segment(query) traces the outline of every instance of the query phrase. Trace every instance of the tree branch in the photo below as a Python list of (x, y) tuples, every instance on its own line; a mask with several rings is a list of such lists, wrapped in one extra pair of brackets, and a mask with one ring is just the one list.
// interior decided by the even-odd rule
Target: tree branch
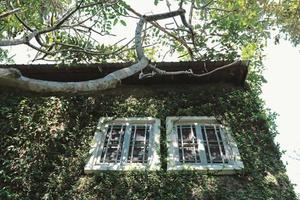
[[(61, 18), (58, 21), (55, 25), (38, 31), (34, 31), (31, 33), (25, 36), (21, 39), (5, 40), (1, 40), (0, 42), (0, 46), (11, 46), (28, 43), (32, 38), (37, 37), (38, 37), (43, 34), (54, 31), (60, 28), (74, 13), (80, 9), (82, 9), (94, 6), (99, 4), (103, 4), (103, 2), (101, 1), (94, 3), (87, 4), (82, 6), (83, 1), (81, 1), (78, 5), (66, 12), (66, 14)], [(108, 2), (111, 3), (107, 5), (111, 5), (118, 2), (117, 0), (116, 1)], [(27, 29), (32, 30), (30, 27), (25, 24)], [(38, 40), (39, 43), (42, 40)], [(22, 19), (21, 22), (23, 22)]]
[[(149, 23), (150, 23), (155, 27), (166, 34), (167, 35), (175, 40), (184, 46), (187, 50), (191, 59), (192, 61), (193, 59), (193, 52), (192, 50), (182, 38), (176, 36), (176, 35), (169, 32), (164, 28), (158, 24), (158, 23), (154, 21), (150, 21)], [(136, 15), (140, 17), (142, 17), (142, 15), (130, 7), (127, 7), (128, 10)]]
[[(158, 68), (154, 65), (153, 64), (149, 64), (148, 67), (153, 71), (150, 73), (144, 74), (141, 72), (139, 76), (140, 79), (152, 77), (156, 75), (164, 76), (177, 75), (187, 75), (195, 77), (202, 77), (210, 75), (218, 71), (226, 69), (232, 67), (241, 62), (242, 61), (236, 61), (231, 63), (217, 68), (213, 70), (209, 71), (206, 72), (201, 74), (197, 74), (193, 73), (192, 69), (190, 69), (183, 71), (175, 71), (169, 72)], [(206, 65), (205, 68), (206, 69)]]
[[(7, 69), (0, 69), (0, 85), (13, 87), (24, 90), (32, 92), (43, 93), (86, 93), (99, 91), (115, 87), (120, 81), (140, 71), (149, 65), (149, 61), (146, 57), (142, 45), (142, 32), (144, 24), (146, 17), (149, 21), (152, 20), (156, 20), (163, 19), (163, 17), (168, 18), (171, 16), (175, 16), (180, 14), (180, 12), (175, 12), (169, 15), (165, 14), (154, 15), (152, 16), (147, 16), (141, 17), (136, 27), (135, 34), (135, 44), (136, 52), (138, 56), (138, 63), (132, 65), (126, 68), (121, 69), (111, 73), (102, 78), (94, 80), (77, 82), (65, 82), (49, 81), (33, 79), (23, 76), (19, 70), (11, 68)], [(31, 44), (28, 42), (30, 46)]]
[(2, 19), (16, 13), (20, 11), (22, 9), (18, 8), (17, 8), (10, 10), (6, 12), (0, 14), (0, 19)]

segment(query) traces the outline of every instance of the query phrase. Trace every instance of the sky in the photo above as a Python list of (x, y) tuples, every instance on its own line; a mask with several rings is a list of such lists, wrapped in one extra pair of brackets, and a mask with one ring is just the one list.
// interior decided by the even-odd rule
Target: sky
[[(286, 151), (282, 158), (283, 161), (286, 165), (289, 178), (295, 184), (299, 184), (295, 187), (296, 192), (300, 194), (300, 129), (294, 125), (299, 123), (300, 104), (300, 77), (299, 79), (300, 71), (300, 47), (296, 48), (291, 45), (288, 41), (281, 41), (279, 45), (274, 45), (273, 41), (269, 41), (268, 47), (265, 51), (266, 55), (264, 62), (266, 69), (264, 73), (267, 83), (263, 85), (262, 92), (263, 90), (262, 97), (266, 103), (266, 107), (271, 108), (271, 110), (279, 114), (276, 120), (277, 128), (279, 133), (274, 140), (279, 143), (282, 151)], [(298, 157), (295, 152), (298, 152)]]
[[(300, 103), (300, 52), (300, 47), (294, 48), (289, 42), (281, 40), (279, 45), (274, 45), (274, 42), (270, 40), (265, 51), (266, 56), (264, 63), (266, 69), (264, 72), (264, 77), (268, 82), (263, 85), (261, 98), (265, 99), (266, 107), (279, 114), (276, 120), (277, 127), (279, 134), (275, 137), (275, 142), (279, 143), (281, 151), (286, 151), (281, 160), (286, 164), (288, 176), (293, 184), (299, 184), (295, 187), (296, 192), (300, 194), (300, 133), (300, 129), (294, 125), (299, 123)], [(133, 8), (144, 14), (152, 14), (166, 11), (166, 6), (162, 3), (153, 10), (153, 1), (141, 1), (127, 0)], [(14, 48), (13, 52), (18, 53), (23, 48), (22, 52), (28, 52), (25, 54), (17, 54), (17, 63), (27, 63), (29, 59), (33, 54), (32, 50), (24, 46), (20, 46), (17, 52)], [(116, 31), (124, 34), (124, 36), (129, 38), (134, 35), (134, 31), (130, 32), (124, 33), (124, 28), (121, 25)], [(135, 22), (127, 23), (126, 30), (135, 30)], [(297, 157), (295, 151), (299, 153), (298, 160), (294, 158)]]

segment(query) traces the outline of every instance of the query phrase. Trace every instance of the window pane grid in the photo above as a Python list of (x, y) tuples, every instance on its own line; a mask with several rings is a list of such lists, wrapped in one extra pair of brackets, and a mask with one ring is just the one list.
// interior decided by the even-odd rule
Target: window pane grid
[(211, 154), (208, 141), (207, 138), (207, 134), (205, 126), (201, 126), (201, 129), (203, 136), (205, 151), (208, 164), (209, 163), (211, 162)]
[(220, 126), (218, 125), (204, 125), (202, 126), (201, 127), (202, 134), (203, 136), (204, 144), (207, 160), (208, 163), (228, 163), (228, 159), (224, 159), (226, 154), (225, 153), (224, 143), (223, 142), (221, 136), (220, 130)]
[(194, 125), (178, 125), (177, 128), (178, 139), (179, 149), (179, 161), (183, 163), (200, 163), (200, 157), (198, 149), (198, 145), (195, 127)]
[(129, 151), (127, 163), (147, 163), (148, 158), (149, 138), (149, 133), (151, 126), (148, 124), (144, 124), (146, 125), (132, 125), (131, 130), (130, 138)]
[(225, 158), (225, 151), (223, 154), (222, 148), (222, 146), (224, 150), (224, 147), (221, 136), (220, 135), (220, 128), (218, 125), (217, 128), (215, 124), (214, 126), (214, 129), (216, 136), (218, 144), (220, 156), (221, 156), (222, 163), (225, 163), (224, 156)]
[(120, 161), (122, 149), (122, 145), (124, 140), (124, 135), (126, 126), (124, 125), (109, 125), (107, 130), (106, 133), (103, 149), (101, 155), (100, 162), (105, 163), (119, 163)]
[(144, 145), (144, 149), (145, 151), (143, 155), (143, 163), (145, 163), (145, 162), (148, 158), (148, 153), (149, 139), (149, 133), (150, 129), (147, 125), (147, 128), (145, 130)]

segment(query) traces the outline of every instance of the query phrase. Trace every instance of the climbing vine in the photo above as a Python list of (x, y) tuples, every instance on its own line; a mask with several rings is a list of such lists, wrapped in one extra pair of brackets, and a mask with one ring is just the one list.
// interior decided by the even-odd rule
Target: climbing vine
[[(265, 110), (262, 101), (254, 91), (214, 85), (182, 91), (172, 90), (151, 92), (146, 94), (126, 93), (117, 96), (111, 95), (63, 97), (44, 97), (18, 96), (13, 93), (1, 93), (0, 102), (0, 129), (1, 133), (0, 148), (0, 199), (207, 199), (223, 199), (227, 200), (242, 199), (248, 200), (257, 199), (296, 199), (292, 185), (285, 173), (285, 168), (280, 159), (281, 153), (277, 144), (272, 141), (277, 133), (274, 122), (275, 115)], [(196, 171), (166, 172), (166, 165), (165, 120), (166, 116), (180, 116), (178, 115), (215, 116), (227, 122), (232, 130), (240, 151), (245, 168), (240, 174), (228, 176), (221, 176), (208, 173), (204, 175)], [(94, 133), (97, 122), (100, 116), (136, 117), (149, 116), (158, 118), (162, 120), (161, 134), (161, 152), (162, 170), (155, 172), (101, 172), (97, 174), (85, 175), (83, 169), (89, 155), (89, 145)]]

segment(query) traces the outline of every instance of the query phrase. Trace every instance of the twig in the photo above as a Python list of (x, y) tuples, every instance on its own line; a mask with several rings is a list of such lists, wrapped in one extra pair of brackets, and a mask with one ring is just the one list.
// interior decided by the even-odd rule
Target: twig
[(140, 75), (140, 79), (145, 78), (153, 77), (155, 75), (160, 75), (164, 76), (171, 75), (187, 75), (195, 77), (202, 77), (210, 75), (218, 71), (226, 69), (236, 65), (237, 64), (241, 62), (242, 61), (236, 61), (229, 64), (222, 66), (210, 71), (207, 71), (206, 66), (206, 65), (204, 66), (207, 72), (201, 74), (197, 74), (193, 73), (192, 69), (190, 69), (183, 71), (174, 71), (170, 72), (168, 71), (162, 70), (158, 68), (154, 65), (153, 64), (149, 64), (148, 66), (152, 71), (153, 72), (145, 74), (141, 73)]
[[(87, 4), (83, 6), (82, 7), (83, 0), (78, 4), (78, 5), (66, 12), (66, 14), (61, 18), (60, 18), (56, 24), (50, 27), (37, 31), (33, 31), (33, 32), (29, 34), (24, 36), (22, 39), (4, 40), (0, 40), (0, 46), (10, 46), (28, 43), (28, 39), (30, 40), (35, 37), (49, 32), (52, 32), (60, 28), (75, 12), (81, 9), (94, 6), (99, 4), (103, 4), (103, 2), (102, 1), (94, 3)], [(114, 1), (107, 5), (112, 5), (118, 2), (119, 1)], [(40, 39), (38, 42), (41, 41)]]
[[(174, 39), (185, 47), (187, 50), (191, 59), (193, 60), (193, 52), (192, 50), (182, 38), (178, 37), (172, 33), (169, 32), (161, 26), (157, 23), (158, 22), (153, 21), (148, 22), (150, 23), (155, 27), (166, 34), (170, 37)], [(136, 15), (140, 17), (142, 17), (142, 15), (130, 7), (127, 7), (128, 10)]]
[(189, 24), (192, 24), (193, 10), (195, 3), (195, 2), (196, 1), (192, 0), (191, 3), (189, 17)]
[[(169, 12), (171, 12), (171, 5), (169, 1), (167, 0), (166, 1), (166, 2)], [(175, 18), (174, 17), (172, 18), (177, 27), (178, 29), (179, 27), (179, 26)]]
[(0, 14), (0, 19), (2, 19), (16, 13), (20, 11), (22, 9), (18, 8), (14, 8), (16, 9), (10, 10), (8, 11)]

